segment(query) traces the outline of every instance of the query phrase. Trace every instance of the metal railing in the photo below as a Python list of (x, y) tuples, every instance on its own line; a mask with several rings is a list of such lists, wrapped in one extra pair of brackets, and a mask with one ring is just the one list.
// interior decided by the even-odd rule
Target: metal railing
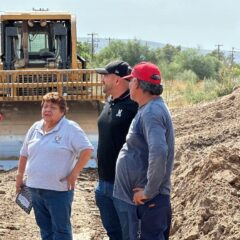
[(0, 70), (0, 101), (8, 102), (11, 101), (42, 101), (42, 96), (48, 92), (55, 91), (59, 92), (62, 95), (68, 100), (102, 100), (105, 98), (102, 90), (101, 77), (97, 74), (95, 70), (89, 69), (60, 70), (59, 70), (45, 70)]

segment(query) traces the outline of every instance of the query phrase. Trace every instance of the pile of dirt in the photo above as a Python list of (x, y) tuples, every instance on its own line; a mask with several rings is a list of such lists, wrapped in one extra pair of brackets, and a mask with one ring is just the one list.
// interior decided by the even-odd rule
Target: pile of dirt
[(231, 94), (213, 102), (197, 105), (183, 109), (173, 111), (174, 121), (176, 136), (176, 153), (174, 169), (172, 199), (174, 216), (171, 234), (171, 240), (193, 240), (197, 239), (206, 240), (240, 240), (240, 89), (235, 91)]
[[(176, 155), (173, 176), (172, 204), (173, 208), (173, 221), (170, 240), (240, 240), (240, 234), (240, 88), (229, 95), (212, 102), (193, 106), (182, 109), (176, 109), (172, 111), (176, 136)], [(79, 177), (73, 205), (73, 215), (72, 219), (74, 236), (74, 240), (88, 240), (93, 239), (97, 240), (108, 239), (101, 225), (99, 214), (94, 201), (94, 188), (97, 178), (96, 168), (83, 171)], [(17, 240), (33, 240), (40, 238), (32, 212), (28, 217), (14, 202), (15, 196), (14, 190), (16, 170), (0, 174), (0, 239)]]

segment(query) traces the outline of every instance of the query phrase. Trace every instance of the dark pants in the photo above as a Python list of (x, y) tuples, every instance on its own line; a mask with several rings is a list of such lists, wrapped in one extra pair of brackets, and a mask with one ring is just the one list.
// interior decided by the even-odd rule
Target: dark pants
[(113, 183), (106, 181), (100, 180), (98, 184), (97, 185), (95, 192), (96, 205), (97, 205), (99, 209), (102, 222), (103, 225), (106, 230), (110, 240), (122, 240), (121, 226), (117, 212), (115, 206), (115, 204), (113, 196)]
[(125, 202), (118, 199), (116, 199), (116, 205), (118, 213), (120, 217), (121, 224), (123, 229), (122, 230), (124, 234), (123, 239), (126, 240), (134, 240), (138, 239), (145, 240), (168, 240), (171, 223), (171, 211), (170, 196), (160, 194), (155, 197), (143, 205), (136, 206)]
[(72, 229), (70, 220), (71, 214), (71, 207), (73, 199), (73, 195), (74, 195), (73, 191), (57, 191), (29, 188), (31, 192), (32, 199), (33, 205), (36, 221), (40, 229), (41, 237), (42, 240), (72, 240)]

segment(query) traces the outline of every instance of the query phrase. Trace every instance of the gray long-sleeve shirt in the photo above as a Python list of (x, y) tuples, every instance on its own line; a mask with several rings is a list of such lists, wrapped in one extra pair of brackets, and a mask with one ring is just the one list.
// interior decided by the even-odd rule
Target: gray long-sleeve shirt
[(144, 194), (150, 198), (156, 197), (155, 196), (160, 193), (169, 195), (171, 186), (170, 177), (172, 171), (174, 156), (174, 132), (171, 117), (167, 107), (161, 97), (159, 97), (149, 102), (140, 108), (131, 125), (126, 140), (126, 142), (120, 152), (117, 160), (115, 181), (114, 188), (114, 197), (115, 197), (131, 204), (133, 204), (133, 189), (137, 187), (144, 188)]

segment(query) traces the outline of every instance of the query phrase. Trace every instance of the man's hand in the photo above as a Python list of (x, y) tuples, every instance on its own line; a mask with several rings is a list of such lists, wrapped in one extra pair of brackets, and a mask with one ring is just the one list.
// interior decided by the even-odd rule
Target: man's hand
[(144, 193), (144, 189), (142, 188), (134, 188), (133, 191), (134, 192), (133, 201), (136, 205), (144, 204), (144, 201), (148, 199), (146, 195)]

